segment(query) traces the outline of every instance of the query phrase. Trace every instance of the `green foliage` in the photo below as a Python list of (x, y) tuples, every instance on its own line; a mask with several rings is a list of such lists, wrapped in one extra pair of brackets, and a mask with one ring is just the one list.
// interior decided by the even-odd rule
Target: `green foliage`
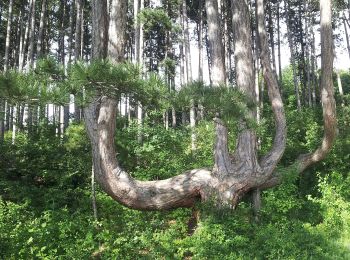
[(144, 8), (139, 14), (138, 16), (139, 22), (143, 24), (143, 27), (146, 32), (152, 30), (156, 30), (162, 32), (164, 32), (171, 31), (172, 27), (173, 26), (170, 18), (167, 14), (163, 8)]
[[(287, 150), (277, 170), (284, 176), (282, 185), (263, 192), (262, 201), (263, 206), (257, 223), (253, 218), (249, 193), (234, 211), (226, 208), (218, 210), (209, 202), (196, 206), (199, 215), (196, 230), (189, 235), (189, 227), (195, 213), (188, 209), (160, 212), (141, 212), (128, 209), (118, 204), (97, 187), (97, 201), (99, 220), (95, 221), (92, 214), (90, 188), (91, 162), (90, 147), (84, 126), (80, 124), (71, 124), (63, 138), (56, 136), (55, 127), (44, 120), (30, 134), (18, 133), (15, 145), (11, 144), (11, 132), (6, 133), (4, 142), (0, 144), (0, 259), (217, 259), (350, 259), (350, 193), (349, 189), (350, 127), (349, 96), (343, 96), (344, 105), (337, 106), (339, 135), (333, 150), (325, 160), (309, 169), (303, 175), (298, 176), (293, 162), (300, 153), (312, 151), (319, 145), (322, 134), (322, 109), (318, 106), (312, 109), (305, 108), (299, 113), (294, 104), (287, 102), (286, 113), (289, 124)], [(212, 150), (214, 139), (214, 124), (211, 118), (217, 113), (229, 117), (232, 124), (253, 107), (243, 95), (233, 90), (219, 90), (207, 88), (198, 82), (178, 94), (178, 106), (187, 108), (193, 98), (206, 106), (208, 120), (203, 120), (196, 126), (197, 150), (192, 153), (190, 145), (192, 128), (186, 127), (165, 130), (162, 125), (162, 111), (177, 103), (169, 98), (166, 86), (159, 77), (150, 75), (146, 81), (138, 79), (128, 80), (132, 75), (124, 65), (118, 69), (112, 64), (102, 61), (90, 65), (79, 63), (70, 69), (68, 76), (72, 80), (68, 83), (64, 77), (58, 80), (57, 88), (75, 89), (95, 87), (86, 78), (103, 79), (100, 91), (106, 91), (114, 80), (118, 80), (124, 91), (131, 95), (143, 87), (144, 95), (152, 101), (144, 103), (149, 116), (142, 128), (143, 142), (136, 141), (140, 127), (131, 121), (127, 127), (125, 118), (118, 118), (115, 139), (119, 161), (135, 178), (152, 180), (166, 178), (192, 168), (212, 166), (213, 162)], [(262, 155), (270, 149), (273, 138), (273, 123), (271, 110), (265, 105), (263, 115), (266, 120), (259, 129)], [(51, 83), (54, 74), (61, 75), (60, 69), (50, 61), (46, 61), (34, 72)], [(10, 84), (15, 84), (21, 75), (12, 72), (0, 79)], [(239, 131), (230, 124), (230, 149), (234, 148), (234, 138)], [(121, 74), (119, 78), (113, 78), (112, 72)], [(108, 71), (96, 71), (102, 68)], [(210, 100), (214, 96), (218, 101)]]
[(237, 124), (238, 121), (244, 119), (249, 125), (249, 127), (257, 127), (255, 119), (252, 116), (252, 111), (256, 105), (248, 96), (234, 88), (223, 86), (218, 87), (208, 86), (205, 85), (201, 82), (194, 81), (194, 82), (181, 88), (174, 100), (175, 106), (179, 108), (190, 108), (191, 103), (194, 102), (203, 106), (206, 113), (206, 118), (209, 120), (217, 116), (225, 120), (227, 124), (233, 123)]
[(62, 105), (68, 103), (69, 103), (69, 89), (66, 89), (62, 82), (64, 75), (62, 67), (50, 57), (39, 61), (36, 69), (25, 72), (19, 72), (15, 70), (11, 70), (0, 74), (0, 97), (13, 104), (19, 103), (36, 104), (36, 105), (50, 103)]

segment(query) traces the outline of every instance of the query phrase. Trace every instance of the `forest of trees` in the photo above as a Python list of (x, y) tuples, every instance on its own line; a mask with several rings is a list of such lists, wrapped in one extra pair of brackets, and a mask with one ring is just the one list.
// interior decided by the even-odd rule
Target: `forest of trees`
[[(350, 259), (350, 78), (350, 1), (240, 0), (152, 0), (4, 0), (0, 5), (0, 259), (81, 259), (92, 258), (101, 259)], [(349, 54), (348, 64), (333, 64), (339, 53)]]

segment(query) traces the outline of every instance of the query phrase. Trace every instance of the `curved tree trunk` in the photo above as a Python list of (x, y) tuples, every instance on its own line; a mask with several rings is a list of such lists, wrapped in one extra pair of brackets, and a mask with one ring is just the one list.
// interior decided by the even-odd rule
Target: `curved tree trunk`
[(311, 165), (324, 159), (331, 149), (336, 137), (336, 129), (337, 125), (333, 81), (332, 77), (333, 71), (333, 61), (334, 57), (332, 24), (331, 20), (332, 16), (331, 4), (331, 0), (320, 0), (321, 24), (321, 98), (324, 122), (324, 134), (322, 142), (318, 149), (312, 153), (300, 156), (298, 160), (299, 170), (302, 171)]
[[(115, 118), (117, 111), (117, 99), (110, 98), (105, 96), (98, 96), (85, 110), (85, 120), (87, 129), (92, 146), (94, 170), (96, 178), (106, 192), (117, 201), (133, 209), (146, 210), (154, 210), (193, 206), (197, 200), (205, 200), (213, 196), (219, 205), (225, 204), (233, 207), (239, 202), (240, 198), (250, 190), (261, 187), (274, 178), (273, 172), (285, 149), (286, 137), (286, 124), (282, 100), (280, 95), (276, 76), (273, 72), (271, 65), (264, 21), (264, 15), (263, 0), (258, 0), (258, 13), (261, 61), (265, 80), (267, 84), (269, 97), (275, 118), (276, 132), (272, 149), (259, 162), (256, 155), (255, 133), (247, 128), (238, 136), (236, 152), (233, 156), (229, 154), (227, 129), (221, 119), (215, 118), (216, 130), (216, 138), (214, 150), (214, 158), (215, 164), (212, 170), (208, 169), (195, 169), (165, 180), (153, 181), (136, 181), (121, 168), (116, 158), (116, 152), (114, 144), (114, 134), (116, 126)], [(233, 1), (235, 12), (234, 16), (236, 36), (236, 64), (244, 69), (237, 70), (237, 85), (249, 95), (254, 96), (254, 76), (251, 48), (251, 32), (248, 7), (245, 1)], [(115, 62), (122, 62), (124, 57), (124, 36), (126, 21), (126, 0), (112, 0), (111, 5), (111, 14), (109, 23), (109, 34), (118, 37), (109, 38), (108, 51), (108, 57)], [(105, 52), (95, 48), (107, 48), (107, 24), (105, 19), (95, 19), (93, 27), (94, 39), (93, 50), (94, 58), (104, 58)], [(94, 0), (93, 5), (93, 17), (98, 18), (107, 17), (102, 14), (107, 14), (107, 2)]]
[[(322, 59), (321, 68), (321, 99), (323, 111), (324, 127), (324, 135), (320, 146), (312, 153), (300, 155), (292, 167), (296, 169), (298, 173), (302, 173), (306, 168), (324, 159), (331, 149), (336, 137), (336, 126), (337, 128), (333, 81), (332, 79), (334, 54), (333, 49), (333, 36), (331, 18), (332, 16), (331, 7), (332, 0), (321, 0), (320, 3), (321, 17), (320, 21), (321, 25), (321, 61)], [(281, 174), (276, 173), (271, 176), (271, 178), (260, 187), (263, 189), (269, 188), (280, 184), (282, 180)]]

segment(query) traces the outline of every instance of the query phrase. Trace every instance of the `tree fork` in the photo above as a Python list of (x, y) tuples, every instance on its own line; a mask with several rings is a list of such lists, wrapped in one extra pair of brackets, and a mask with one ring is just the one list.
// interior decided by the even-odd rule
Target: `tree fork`
[[(259, 161), (256, 157), (256, 146), (251, 145), (247, 154), (243, 149), (247, 139), (249, 141), (255, 140), (253, 130), (246, 129), (239, 135), (238, 145), (234, 156), (230, 155), (228, 150), (227, 129), (223, 122), (219, 119), (215, 119), (216, 129), (216, 140), (214, 152), (215, 164), (213, 170), (207, 169), (194, 169), (177, 176), (168, 179), (156, 181), (139, 181), (134, 179), (121, 168), (116, 158), (116, 153), (114, 143), (114, 135), (116, 127), (117, 100), (104, 96), (96, 96), (95, 100), (85, 109), (85, 120), (89, 137), (91, 141), (95, 174), (97, 180), (105, 191), (115, 200), (128, 207), (140, 210), (160, 210), (181, 207), (191, 207), (199, 200), (206, 201), (211, 197), (215, 199), (217, 204), (235, 207), (243, 196), (249, 191), (256, 188), (266, 186), (270, 181), (275, 179), (274, 171), (276, 166), (283, 154), (286, 142), (286, 123), (282, 100), (280, 94), (276, 76), (273, 72), (269, 58), (269, 52), (264, 21), (264, 13), (263, 0), (258, 0), (258, 9), (259, 33), (261, 49), (260, 54), (264, 77), (268, 88), (268, 93), (275, 119), (276, 132), (272, 149)], [(107, 41), (103, 30), (107, 30), (108, 25), (103, 18), (94, 21), (94, 48), (93, 53), (99, 53), (93, 58), (104, 58), (107, 42), (111, 43), (108, 48), (109, 58), (117, 62), (123, 61), (123, 56), (125, 15), (120, 15), (116, 20), (110, 19), (110, 23), (115, 23), (115, 28), (110, 24), (109, 29), (114, 28), (118, 37), (113, 37), (118, 42)], [(244, 22), (236, 36), (237, 43), (245, 43), (248, 34), (250, 40), (250, 23)], [(107, 8), (99, 8), (102, 1), (93, 1), (93, 17), (103, 17), (107, 12)], [(121, 10), (126, 4), (126, 0), (113, 0), (111, 13), (125, 14)], [(242, 45), (236, 50), (238, 61), (242, 61), (244, 66), (251, 66), (244, 62), (250, 50), (243, 50), (246, 45)], [(234, 1), (242, 11), (242, 15), (248, 17), (248, 8), (245, 1)], [(327, 34), (326, 40), (331, 41), (331, 27), (322, 24), (322, 35)], [(238, 71), (241, 80), (246, 79), (253, 67)], [(325, 106), (325, 117), (332, 113), (334, 107), (332, 103)], [(330, 55), (321, 60), (327, 64), (322, 65), (323, 70), (329, 70)], [(336, 128), (328, 126), (326, 130), (325, 138), (334, 136), (332, 131)], [(324, 155), (332, 142), (327, 142), (318, 154)], [(323, 44), (322, 55), (329, 55), (329, 44)], [(331, 78), (331, 73), (322, 73), (327, 84)], [(325, 95), (322, 102), (331, 102), (330, 97)], [(333, 116), (329, 115), (331, 119), (325, 120), (325, 125), (333, 122)], [(250, 85), (239, 85), (245, 90), (249, 90)], [(321, 5), (330, 1), (321, 0)], [(334, 93), (325, 91), (329, 96)], [(252, 91), (254, 91), (254, 82), (252, 82)], [(95, 34), (95, 30), (99, 30), (99, 34)], [(326, 88), (331, 86), (323, 83)], [(98, 49), (103, 46), (105, 49)]]

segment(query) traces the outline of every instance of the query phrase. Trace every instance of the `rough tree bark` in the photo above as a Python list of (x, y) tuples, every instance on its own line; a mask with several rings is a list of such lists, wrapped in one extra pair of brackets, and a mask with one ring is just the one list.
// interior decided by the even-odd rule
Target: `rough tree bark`
[[(323, 112), (324, 128), (324, 135), (320, 146), (314, 151), (307, 154), (300, 155), (293, 166), (296, 166), (297, 172), (301, 173), (308, 167), (324, 159), (328, 153), (329, 153), (336, 138), (336, 129), (337, 125), (334, 95), (334, 89), (332, 76), (333, 70), (333, 61), (334, 57), (333, 46), (333, 36), (331, 19), (332, 15), (331, 6), (332, 0), (320, 0), (320, 5), (321, 45), (321, 78), (320, 82), (321, 86), (321, 99)], [(275, 172), (268, 181), (261, 186), (261, 188), (269, 188), (280, 184), (282, 180), (279, 174)]]
[(4, 71), (7, 71), (9, 63), (10, 44), (11, 34), (12, 15), (13, 7), (13, 0), (10, 0), (9, 5), (8, 13), (7, 18), (7, 23), (6, 36), (4, 61)]
[(38, 34), (37, 51), (37, 56), (39, 59), (42, 55), (43, 44), (44, 36), (44, 31), (46, 12), (46, 0), (42, 0), (41, 10), (40, 19), (39, 30)]
[(36, 4), (36, 0), (32, 0), (31, 13), (30, 27), (29, 38), (28, 54), (27, 59), (27, 69), (33, 67), (34, 61), (34, 55), (35, 29), (35, 17), (36, 15), (35, 10)]
[[(114, 144), (115, 120), (117, 99), (110, 97), (97, 95), (95, 100), (85, 109), (85, 121), (92, 148), (95, 176), (102, 187), (111, 197), (130, 208), (142, 210), (154, 210), (193, 206), (197, 200), (205, 200), (212, 196), (216, 198), (219, 205), (225, 204), (234, 207), (239, 202), (240, 198), (250, 190), (269, 184), (274, 177), (273, 173), (277, 164), (284, 152), (286, 140), (286, 124), (282, 100), (280, 95), (276, 76), (272, 70), (266, 33), (263, 0), (258, 0), (258, 10), (260, 45), (261, 46), (260, 55), (263, 72), (268, 89), (268, 93), (275, 119), (276, 132), (271, 150), (259, 160), (250, 142), (253, 135), (249, 129), (245, 130), (239, 137), (237, 148), (233, 156), (229, 154), (227, 130), (222, 121), (216, 117), (216, 138), (214, 152), (214, 159), (215, 163), (213, 169), (194, 169), (169, 179), (156, 181), (138, 181), (134, 179), (121, 168), (116, 158), (116, 152)], [(250, 95), (254, 94), (254, 86), (253, 67), (247, 67), (252, 63), (251, 50), (251, 36), (248, 7), (245, 1), (233, 1), (236, 9), (234, 15), (236, 35), (236, 63), (243, 67), (237, 71), (240, 88)], [(111, 16), (109, 29), (113, 28), (118, 37), (109, 38), (108, 57), (115, 62), (123, 62), (124, 35), (126, 22), (126, 0), (112, 0), (112, 7)], [(93, 50), (95, 54), (94, 58), (102, 58), (106, 57), (99, 47), (107, 49), (106, 40), (107, 24), (105, 19), (107, 15), (106, 2), (94, 0), (93, 5), (93, 27), (94, 39)], [(333, 93), (325, 91), (324, 99), (326, 112), (325, 117), (329, 116), (332, 112), (333, 107), (326, 105)], [(320, 152), (316, 152), (317, 160), (323, 156), (331, 143), (327, 141), (327, 147), (322, 147)], [(326, 31), (322, 23), (322, 34), (329, 34), (325, 40), (332, 43), (330, 26)], [(309, 161), (314, 162), (314, 155), (304, 157), (303, 165), (309, 165)], [(328, 88), (330, 75), (327, 71), (323, 76), (325, 81), (324, 86)], [(323, 70), (329, 70), (330, 56), (324, 60)], [(323, 53), (328, 52), (329, 44), (323, 44)], [(331, 135), (334, 126), (328, 126), (329, 130), (325, 136)], [(333, 124), (332, 117), (324, 122)], [(238, 21), (238, 12), (242, 18)]]
[(206, 0), (205, 4), (207, 19), (207, 24), (208, 28), (207, 35), (208, 39), (210, 56), (211, 64), (212, 84), (215, 86), (226, 83), (225, 66), (222, 38), (218, 9), (218, 4), (217, 0)]

